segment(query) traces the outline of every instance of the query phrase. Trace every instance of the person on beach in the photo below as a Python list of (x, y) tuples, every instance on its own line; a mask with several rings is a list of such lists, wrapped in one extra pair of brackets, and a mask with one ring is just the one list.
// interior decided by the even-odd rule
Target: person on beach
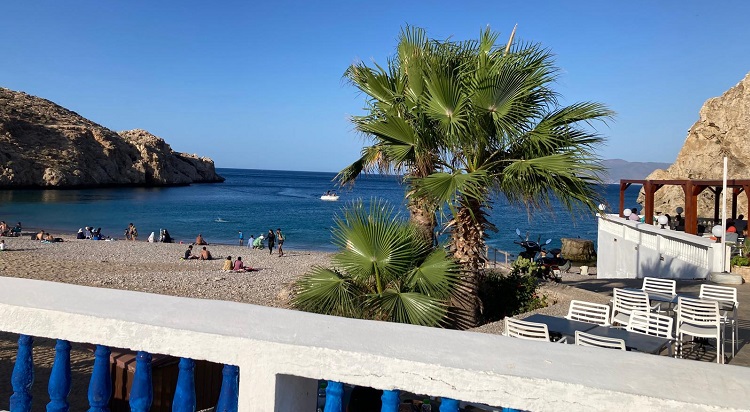
[(44, 240), (45, 232), (42, 230), (41, 230), (36, 234), (35, 239), (40, 241), (43, 240)]
[(283, 234), (282, 233), (280, 228), (277, 228), (276, 235), (276, 239), (278, 243), (278, 256), (280, 257), (284, 255), (283, 249), (282, 248), (285, 238)]
[(173, 240), (170, 235), (167, 229), (163, 229), (161, 233), (160, 240), (160, 242), (165, 243), (173, 243)]
[(251, 267), (247, 266), (245, 266), (240, 256), (238, 256), (236, 261), (234, 263), (234, 271), (243, 271), (247, 272), (256, 270)]
[(208, 244), (204, 239), (202, 236), (202, 234), (199, 234), (196, 238), (195, 243), (193, 244), (198, 245), (208, 245)]
[(253, 235), (250, 235), (247, 243), (247, 247), (249, 248), (253, 248), (253, 245), (255, 241), (255, 239)]
[(224, 271), (232, 271), (233, 269), (233, 265), (232, 258), (231, 256), (227, 256), (226, 259), (225, 259), (221, 270)]
[(4, 240), (0, 240), (0, 251), (4, 251), (8, 249), (7, 248)]
[(201, 250), (199, 259), (202, 260), (212, 260), (212, 256), (210, 252), (210, 250), (209, 252), (205, 246)]
[(238, 230), (239, 244), (239, 246), (243, 246), (244, 245), (244, 241), (243, 232), (240, 230)]
[(83, 231), (83, 228), (79, 228), (78, 233), (77, 231), (76, 239), (82, 240), (80, 239), (86, 239), (86, 236)]
[(254, 240), (252, 244), (254, 250), (255, 249), (264, 249), (263, 243), (264, 237), (262, 234), (259, 237)]
[(269, 251), (269, 255), (273, 253), (274, 248), (275, 244), (275, 235), (272, 229), (269, 229), (267, 236)]
[(128, 227), (125, 231), (126, 240), (130, 240), (133, 241), (137, 240), (137, 236), (138, 236), (137, 230), (134, 224), (130, 222)]
[(184, 254), (184, 258), (185, 260), (194, 259), (198, 259), (199, 257), (200, 256), (193, 255), (192, 251), (193, 249), (193, 245), (189, 245), (187, 250), (186, 250)]

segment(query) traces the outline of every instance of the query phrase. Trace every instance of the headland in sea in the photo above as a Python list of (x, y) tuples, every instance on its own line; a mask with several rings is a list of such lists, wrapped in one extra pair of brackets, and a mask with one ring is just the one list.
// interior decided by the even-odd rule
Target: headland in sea
[[(333, 181), (335, 173), (218, 168), (217, 172), (227, 180), (223, 183), (201, 184), (179, 187), (75, 189), (63, 190), (0, 190), (0, 219), (12, 225), (19, 221), (23, 223), (24, 231), (43, 229), (56, 236), (71, 235), (84, 226), (101, 227), (103, 235), (123, 240), (125, 228), (132, 222), (138, 228), (139, 240), (145, 240), (152, 231), (158, 236), (160, 229), (167, 229), (177, 241), (191, 243), (200, 232), (210, 244), (238, 244), (238, 230), (243, 232), (245, 239), (265, 233), (270, 229), (282, 228), (287, 238), (285, 246), (292, 250), (335, 251), (331, 235), (334, 219), (348, 203), (360, 199), (384, 198), (407, 216), (404, 200), (405, 188), (396, 176), (364, 175), (351, 187), (337, 188)], [(529, 218), (524, 207), (512, 206), (498, 197), (489, 213), (490, 219), (499, 231), (489, 233), (488, 244), (492, 247), (513, 252), (520, 248), (514, 244), (516, 227), (533, 238), (552, 239), (552, 246), (559, 245), (561, 237), (578, 237), (596, 240), (596, 220), (592, 214), (571, 214), (556, 205), (551, 211), (536, 212)], [(604, 185), (601, 192), (608, 204), (615, 208), (619, 203), (619, 185)], [(321, 201), (320, 196), (328, 190), (337, 190), (341, 199), (336, 202)], [(626, 207), (635, 207), (638, 188), (628, 188)]]

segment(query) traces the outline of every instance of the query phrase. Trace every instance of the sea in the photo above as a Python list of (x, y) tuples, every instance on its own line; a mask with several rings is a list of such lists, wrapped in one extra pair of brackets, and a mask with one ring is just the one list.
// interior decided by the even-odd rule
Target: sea
[[(103, 235), (123, 240), (125, 228), (132, 222), (137, 226), (140, 240), (146, 240), (152, 231), (157, 238), (161, 229), (167, 229), (176, 241), (191, 243), (199, 233), (210, 243), (238, 244), (238, 230), (243, 232), (245, 239), (281, 228), (285, 235), (285, 250), (335, 251), (331, 231), (336, 218), (347, 205), (360, 199), (366, 202), (379, 198), (390, 202), (404, 217), (409, 217), (404, 198), (406, 188), (397, 176), (375, 175), (360, 176), (352, 187), (337, 187), (334, 181), (335, 173), (217, 168), (217, 172), (226, 179), (224, 183), (198, 184), (177, 187), (40, 190), (0, 190), (0, 218), (11, 226), (21, 221), (25, 232), (42, 229), (56, 235), (63, 234), (72, 235), (85, 226), (101, 228)], [(516, 228), (533, 240), (553, 239), (550, 247), (560, 246), (562, 237), (577, 237), (597, 241), (596, 217), (591, 213), (570, 214), (554, 202), (551, 210), (528, 213), (523, 206), (512, 206), (500, 196), (494, 200), (488, 219), (497, 227), (497, 232), (489, 232), (487, 242), (490, 247), (513, 253), (520, 252), (520, 247), (512, 242), (517, 241)], [(610, 214), (619, 204), (619, 185), (605, 185), (600, 188)], [(625, 207), (638, 207), (636, 200), (639, 188), (631, 186), (626, 193)], [(340, 196), (339, 201), (322, 201), (319, 196), (333, 189)], [(441, 216), (440, 223), (445, 224), (449, 217)]]

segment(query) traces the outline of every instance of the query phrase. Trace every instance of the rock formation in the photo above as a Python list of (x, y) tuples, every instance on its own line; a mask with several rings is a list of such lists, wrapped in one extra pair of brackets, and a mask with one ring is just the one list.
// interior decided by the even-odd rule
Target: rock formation
[(91, 121), (50, 101), (23, 93), (0, 88), (0, 189), (29, 187), (50, 188), (90, 187), (123, 185), (134, 186), (150, 186), (183, 185), (194, 183), (223, 182), (224, 178), (216, 174), (213, 160), (192, 155), (174, 152), (164, 140), (140, 129), (117, 133)]
[[(728, 157), (728, 179), (750, 179), (750, 147), (748, 143), (750, 136), (750, 72), (744, 79), (721, 96), (707, 100), (699, 111), (699, 119), (690, 129), (684, 144), (674, 163), (665, 170), (657, 170), (650, 174), (646, 179), (722, 179), (724, 156)], [(684, 207), (684, 194), (680, 186), (665, 186), (655, 193), (654, 211), (673, 214), (677, 206)], [(704, 190), (698, 198), (699, 216), (713, 217), (714, 207), (713, 193), (709, 190)], [(747, 197), (743, 194), (738, 197), (738, 214), (747, 210)], [(637, 200), (643, 203), (643, 191)]]

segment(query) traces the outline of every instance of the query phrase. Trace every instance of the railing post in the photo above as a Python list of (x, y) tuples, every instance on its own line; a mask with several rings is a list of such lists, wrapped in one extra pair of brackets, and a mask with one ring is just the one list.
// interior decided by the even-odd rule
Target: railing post
[(10, 399), (10, 412), (29, 412), (31, 409), (31, 404), (32, 396), (30, 392), (34, 379), (32, 351), (33, 337), (26, 335), (20, 335), (18, 342), (18, 347), (17, 358), (13, 370), (11, 378), (11, 382), (13, 390), (13, 394)]
[(152, 357), (150, 353), (143, 351), (138, 351), (136, 358), (136, 367), (134, 375), (133, 382), (131, 389), (129, 403), (131, 408), (131, 412), (149, 412), (153, 399), (152, 372), (152, 367), (151, 363)]
[(48, 385), (48, 392), (50, 397), (50, 401), (46, 408), (47, 412), (69, 412), (69, 404), (67, 400), (70, 390), (71, 385), (70, 354), (71, 346), (68, 341), (58, 339), (55, 348), (55, 357)]
[(239, 367), (232, 365), (224, 365), (222, 373), (223, 376), (219, 399), (214, 412), (238, 412), (238, 390), (239, 384), (238, 380), (239, 374)]
[(196, 412), (196, 398), (194, 374), (195, 363), (192, 359), (186, 358), (181, 358), (179, 364), (179, 372), (177, 384), (173, 401), (172, 408), (172, 412)]
[(343, 412), (342, 397), (343, 399), (343, 384), (340, 382), (328, 381), (326, 389), (326, 402), (324, 412)]
[(110, 368), (110, 355), (111, 351), (108, 347), (101, 345), (96, 345), (94, 365), (88, 389), (88, 395), (89, 407), (88, 412), (109, 412), (109, 403), (112, 391)]
[(398, 412), (398, 410), (400, 405), (399, 390), (383, 390), (383, 393), (381, 397), (381, 412)]
[(441, 398), (441, 402), (439, 410), (439, 412), (458, 412), (459, 410), (459, 403), (457, 400), (448, 398)]

